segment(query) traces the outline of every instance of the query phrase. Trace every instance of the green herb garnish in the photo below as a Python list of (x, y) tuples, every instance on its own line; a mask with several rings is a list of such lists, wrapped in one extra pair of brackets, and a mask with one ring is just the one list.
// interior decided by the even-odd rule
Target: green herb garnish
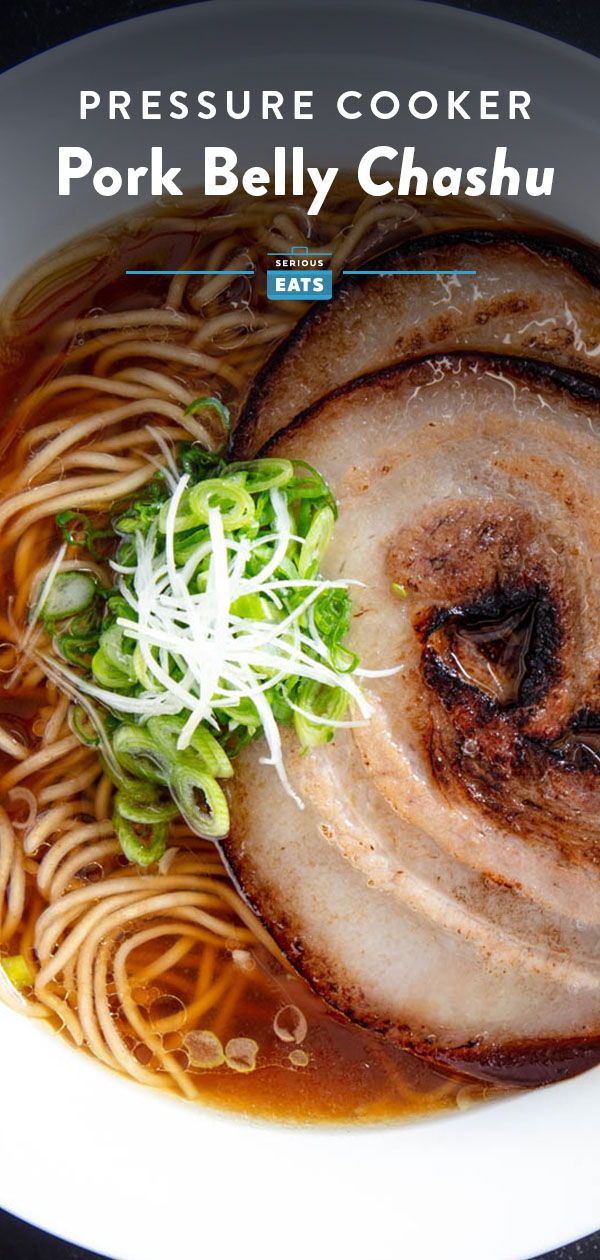
[[(72, 717), (72, 728), (86, 744), (99, 744), (106, 768), (116, 786), (114, 823), (124, 852), (132, 862), (155, 863), (165, 849), (169, 820), (179, 812), (197, 835), (219, 839), (229, 831), (229, 811), (222, 783), (234, 773), (231, 759), (255, 736), (264, 733), (271, 763), (291, 795), (282, 756), (280, 726), (291, 726), (305, 750), (332, 738), (338, 726), (346, 726), (351, 703), (363, 721), (370, 713), (357, 678), (359, 659), (343, 644), (351, 623), (350, 582), (324, 579), (320, 570), (338, 514), (331, 491), (317, 470), (302, 462), (270, 457), (232, 464), (187, 442), (177, 450), (178, 478), (171, 467), (136, 499), (120, 508), (112, 521), (114, 588), (109, 594), (82, 569), (57, 574), (44, 602), (44, 620), (54, 636), (55, 655), (45, 658), (49, 668), (81, 700)], [(206, 397), (191, 406), (223, 419), (221, 403)], [(84, 527), (77, 533), (80, 547), (88, 545)]]

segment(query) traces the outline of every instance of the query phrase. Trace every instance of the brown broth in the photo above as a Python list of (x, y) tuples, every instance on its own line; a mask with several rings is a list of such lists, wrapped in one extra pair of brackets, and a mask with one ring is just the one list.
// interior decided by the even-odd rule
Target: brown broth
[[(224, 997), (195, 1026), (216, 1032), (224, 1044), (231, 1037), (250, 1037), (258, 1043), (257, 1067), (251, 1073), (238, 1072), (225, 1065), (206, 1070), (188, 1069), (204, 1102), (243, 1113), (291, 1120), (371, 1122), (417, 1116), (481, 1099), (493, 1090), (449, 1078), (373, 1033), (361, 1029), (333, 1011), (261, 945), (245, 947), (241, 954), (229, 950), (217, 961), (215, 974), (223, 979)], [(28, 301), (19, 300), (0, 344), (0, 404), (4, 418), (1, 446), (4, 494), (23, 463), (17, 443), (24, 430), (19, 404), (33, 388), (60, 376), (74, 341), (60, 327), (77, 315), (158, 306), (165, 301), (165, 280), (124, 276), (126, 268), (179, 268), (192, 265), (206, 248), (201, 218), (184, 231), (171, 231), (166, 209), (90, 237), (84, 260), (71, 269), (59, 264), (53, 278)], [(34, 744), (40, 732), (40, 712), (56, 701), (40, 680), (21, 682), (9, 692), (5, 684), (11, 660), (0, 675), (0, 706), (7, 731)], [(190, 1000), (202, 965), (205, 947), (197, 943), (184, 959), (137, 997), (150, 1022), (170, 1012), (175, 1017), (183, 999)], [(236, 232), (235, 251), (250, 249), (258, 271), (251, 285), (244, 279), (230, 287), (226, 299), (216, 304), (219, 310), (243, 308), (250, 300), (258, 312), (268, 309), (263, 290), (267, 248), (256, 249), (255, 235)], [(27, 860), (28, 900), (22, 928), (2, 949), (4, 956), (24, 952), (34, 962), (32, 930), (43, 903), (35, 889), (36, 861)], [(374, 228), (362, 245), (361, 258), (366, 258), (403, 236), (434, 230), (443, 216), (433, 205), (410, 231)], [(308, 1031), (300, 1044), (279, 1039), (273, 1028), (278, 1011), (293, 1003), (306, 1017)], [(46, 403), (41, 422), (64, 418), (65, 425), (90, 411), (90, 391), (74, 392), (65, 413), (63, 401)], [(336, 218), (311, 230), (313, 242), (329, 241), (346, 226), (358, 202), (350, 192), (334, 207)], [(4, 550), (0, 570), (1, 617), (5, 622), (10, 602), (18, 587), (13, 566), (19, 543)], [(266, 342), (244, 354), (236, 348), (231, 355), (248, 382), (274, 346)], [(37, 564), (56, 547), (56, 534), (48, 522), (40, 524), (36, 537)], [(184, 1032), (176, 1026), (164, 1036), (164, 1045), (185, 1064)], [(199, 391), (205, 384), (206, 374), (176, 367), (173, 373)], [(53, 785), (56, 773), (44, 771), (25, 781), (36, 792)], [(100, 870), (80, 870), (74, 886), (92, 885)], [(219, 391), (235, 410), (243, 396), (225, 384)], [(483, 221), (459, 210), (447, 227)], [(219, 206), (224, 228), (237, 206)], [(140, 956), (146, 965), (157, 953), (149, 946)], [(305, 1052), (302, 1065), (289, 1060), (294, 1050)], [(2, 754), (0, 772), (7, 773), (13, 762)], [(144, 1047), (136, 1047), (142, 1063), (149, 1061)], [(282, 208), (277, 206), (263, 212), (275, 218)], [(79, 765), (80, 753), (74, 752), (68, 764)], [(135, 1038), (126, 1033), (131, 1050), (136, 1051)], [(302, 303), (294, 303), (294, 316), (302, 313)], [(115, 1022), (119, 1023), (118, 1004), (113, 1002)], [(71, 774), (66, 762), (60, 773)]]

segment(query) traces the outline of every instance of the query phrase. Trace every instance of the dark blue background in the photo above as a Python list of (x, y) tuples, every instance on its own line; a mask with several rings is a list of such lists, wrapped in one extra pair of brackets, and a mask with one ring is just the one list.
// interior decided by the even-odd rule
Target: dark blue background
[[(0, 70), (73, 37), (123, 19), (172, 7), (176, 4), (193, 3), (194, 0), (76, 0), (0, 0)], [(454, 7), (485, 13), (537, 29), (600, 56), (600, 30), (598, 0), (439, 0)]]
[[(166, 0), (28, 0), (0, 0), (0, 71), (78, 35), (136, 15), (174, 7)], [(597, 0), (440, 0), (458, 7), (488, 14), (531, 27), (600, 55), (600, 7)], [(90, 1253), (55, 1239), (0, 1211), (0, 1260), (102, 1260)], [(593, 1236), (552, 1253), (547, 1260), (600, 1260), (600, 1231)], [(225, 1254), (221, 1260), (234, 1260)], [(174, 1256), (164, 1260), (180, 1260)]]

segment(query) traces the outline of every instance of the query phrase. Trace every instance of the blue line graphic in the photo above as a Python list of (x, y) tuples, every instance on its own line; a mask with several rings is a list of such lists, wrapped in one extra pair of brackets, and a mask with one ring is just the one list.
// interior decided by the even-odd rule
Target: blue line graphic
[(127, 270), (125, 275), (158, 275), (169, 276), (184, 275), (188, 276), (199, 275), (230, 275), (235, 276), (244, 275), (255, 275), (254, 270), (178, 270)]
[(430, 275), (441, 276), (464, 275), (475, 275), (478, 273), (474, 270), (465, 270), (461, 269), (445, 270), (390, 270), (368, 269), (358, 269), (354, 270), (343, 270), (343, 275)]

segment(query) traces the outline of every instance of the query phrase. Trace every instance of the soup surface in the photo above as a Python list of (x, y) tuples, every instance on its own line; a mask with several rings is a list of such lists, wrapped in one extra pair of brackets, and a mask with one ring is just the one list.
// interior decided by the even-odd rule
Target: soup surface
[[(76, 513), (87, 511), (97, 536), (97, 568), (104, 572), (102, 530), (110, 510), (155, 476), (163, 439), (205, 441), (203, 426), (186, 408), (201, 394), (219, 397), (236, 417), (259, 367), (302, 315), (304, 303), (265, 300), (267, 254), (309, 244), (330, 250), (334, 276), (407, 238), (456, 227), (491, 223), (480, 209), (361, 199), (348, 187), (316, 223), (301, 204), (190, 201), (176, 209), (165, 206), (81, 240), (43, 263), (16, 284), (3, 302), (0, 377), (2, 412), (0, 483), (0, 669), (3, 682), (0, 697), (0, 947), (5, 966), (1, 994), (13, 1007), (45, 1020), (109, 1066), (146, 1083), (243, 1112), (291, 1119), (377, 1121), (470, 1104), (493, 1090), (447, 1076), (335, 1013), (292, 971), (235, 891), (214, 846), (191, 835), (181, 820), (171, 825), (168, 850), (158, 866), (143, 870), (124, 861), (111, 824), (113, 788), (95, 748), (79, 743), (69, 698), (38, 663), (40, 626), (28, 625), (28, 615), (61, 543), (86, 527)], [(165, 270), (206, 274), (125, 275)], [(447, 293), (447, 281), (440, 276), (440, 299)], [(251, 275), (207, 274), (251, 271)]]

